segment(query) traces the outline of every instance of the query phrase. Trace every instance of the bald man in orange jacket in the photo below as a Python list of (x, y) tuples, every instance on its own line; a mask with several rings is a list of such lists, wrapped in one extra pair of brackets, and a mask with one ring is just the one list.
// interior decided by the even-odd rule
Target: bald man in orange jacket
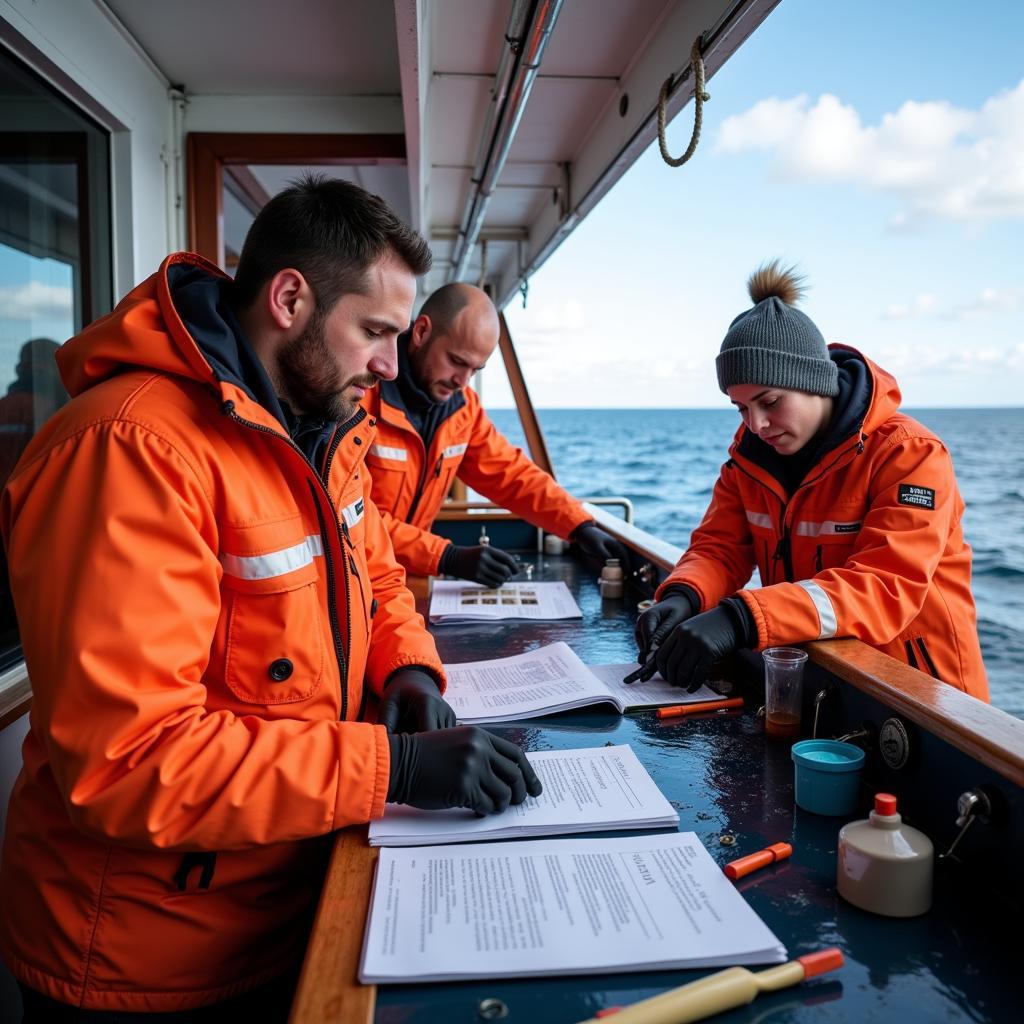
[(578, 543), (585, 554), (596, 559), (619, 558), (625, 564), (626, 552), (620, 543), (598, 527), (582, 505), (496, 430), (468, 383), (492, 355), (499, 339), (499, 317), (485, 292), (464, 283), (447, 284), (429, 297), (409, 330), (399, 339), (399, 370), (397, 378), (366, 394), (364, 406), (377, 423), (378, 437), (366, 460), (372, 475), (372, 496), (386, 523), (399, 563), (416, 575), (447, 574), (497, 587), (519, 570), (512, 555), (492, 546), (457, 546), (429, 530), (456, 476), (484, 496), (544, 530)]

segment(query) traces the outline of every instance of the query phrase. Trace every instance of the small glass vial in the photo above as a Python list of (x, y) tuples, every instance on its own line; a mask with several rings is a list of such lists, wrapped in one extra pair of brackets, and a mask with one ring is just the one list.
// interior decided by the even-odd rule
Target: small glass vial
[(902, 823), (895, 795), (880, 793), (875, 795), (875, 806), (868, 819), (851, 822), (842, 828), (839, 833), (837, 882), (840, 895), (854, 905), (877, 914), (895, 917), (913, 917), (927, 912), (931, 907), (933, 871), (933, 844), (922, 832)]
[(614, 599), (623, 597), (624, 589), (624, 572), (618, 559), (607, 559), (601, 571), (598, 585), (602, 598), (609, 598)]

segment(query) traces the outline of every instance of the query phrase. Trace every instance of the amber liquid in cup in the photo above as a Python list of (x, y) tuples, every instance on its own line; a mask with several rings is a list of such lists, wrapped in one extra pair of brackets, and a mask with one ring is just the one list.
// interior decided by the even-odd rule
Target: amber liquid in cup
[(799, 715), (785, 712), (766, 713), (765, 726), (766, 735), (774, 739), (793, 741), (799, 736), (801, 719)]
[(797, 739), (800, 734), (802, 677), (807, 657), (805, 652), (796, 648), (777, 647), (766, 649), (763, 653), (765, 669), (765, 734), (772, 739), (791, 742)]

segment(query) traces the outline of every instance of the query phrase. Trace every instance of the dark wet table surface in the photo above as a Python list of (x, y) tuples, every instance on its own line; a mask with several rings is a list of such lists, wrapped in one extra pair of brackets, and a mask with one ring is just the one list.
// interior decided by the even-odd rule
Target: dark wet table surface
[[(792, 858), (742, 879), (737, 888), (785, 946), (791, 959), (832, 945), (842, 948), (846, 965), (832, 973), (779, 992), (759, 995), (751, 1005), (713, 1017), (724, 1024), (743, 1022), (834, 1021), (848, 1022), (1015, 1021), (1023, 1019), (1011, 982), (1022, 947), (1019, 926), (976, 890), (967, 894), (938, 874), (932, 911), (916, 919), (890, 919), (869, 914), (844, 902), (836, 892), (836, 834), (845, 820), (814, 815), (793, 806), (793, 768), (788, 744), (767, 740), (753, 711), (660, 722), (652, 712), (623, 716), (603, 707), (488, 728), (533, 750), (629, 744), (680, 815), (680, 831), (694, 831), (720, 865), (781, 840), (793, 844)], [(375, 1020), (389, 1024), (420, 1022), (472, 1022), (490, 1018), (480, 1009), (484, 1000), (499, 1000), (507, 1010), (506, 1021), (539, 1024), (583, 1021), (604, 1007), (627, 1005), (712, 972), (672, 970), (597, 976), (380, 986)], [(513, 655), (560, 639), (569, 643), (586, 663), (628, 662), (636, 656), (632, 633), (636, 600), (601, 601), (593, 574), (570, 558), (523, 554), (535, 564), (534, 580), (565, 580), (581, 605), (582, 621), (435, 626), (433, 630), (443, 661), (455, 662)]]

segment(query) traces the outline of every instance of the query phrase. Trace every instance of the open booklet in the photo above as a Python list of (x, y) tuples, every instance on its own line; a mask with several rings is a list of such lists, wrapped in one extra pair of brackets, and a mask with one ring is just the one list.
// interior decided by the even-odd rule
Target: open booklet
[(429, 609), (429, 621), (436, 624), (462, 622), (523, 619), (539, 621), (582, 618), (581, 610), (564, 582), (509, 582), (497, 588), (488, 588), (482, 585), (458, 580), (433, 580)]
[(560, 834), (589, 831), (678, 826), (679, 817), (628, 745), (607, 747), (532, 752), (527, 756), (543, 785), (543, 794), (499, 813), (481, 818), (466, 810), (425, 811), (403, 805), (387, 804), (383, 818), (369, 823), (370, 846), (406, 846)]
[(382, 850), (379, 855), (359, 977), (363, 983), (405, 983), (486, 978), (624, 972), (784, 962), (787, 952), (710, 857), (693, 832), (641, 836), (587, 837)]
[(586, 666), (566, 643), (557, 642), (520, 655), (499, 659), (444, 665), (449, 682), (444, 696), (461, 723), (486, 724), (530, 718), (604, 702), (614, 705), (621, 712), (719, 699), (721, 695), (705, 686), (692, 694), (668, 684), (658, 675), (645, 683), (623, 684), (622, 678), (638, 667), (636, 663)]

